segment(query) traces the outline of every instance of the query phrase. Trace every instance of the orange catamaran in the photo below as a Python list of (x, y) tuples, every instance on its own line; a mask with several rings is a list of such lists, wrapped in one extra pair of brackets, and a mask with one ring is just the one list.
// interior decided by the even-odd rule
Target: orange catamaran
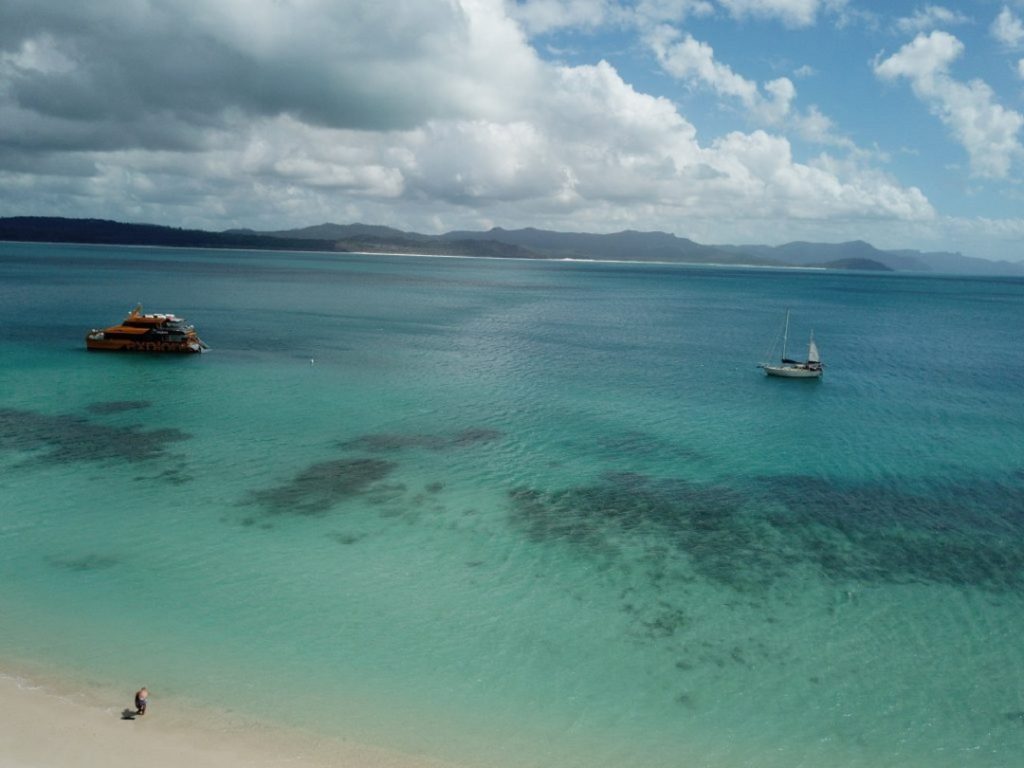
[(88, 350), (161, 352), (168, 353), (200, 353), (208, 347), (197, 335), (193, 326), (172, 314), (142, 314), (142, 304), (138, 304), (120, 324), (100, 330), (95, 328), (86, 335), (86, 345)]

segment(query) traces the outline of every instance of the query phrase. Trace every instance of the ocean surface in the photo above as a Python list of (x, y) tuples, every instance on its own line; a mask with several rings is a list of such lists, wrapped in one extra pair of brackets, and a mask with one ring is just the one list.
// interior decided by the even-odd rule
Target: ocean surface
[[(636, 264), (212, 251), (0, 243), (0, 660), (34, 660), (85, 678), (152, 690), (154, 711), (163, 696), (472, 766), (507, 768), (1019, 767), (1024, 738), (1024, 280)], [(136, 303), (192, 320), (211, 351), (191, 356), (87, 353), (84, 332), (120, 321)], [(827, 367), (821, 382), (769, 379), (758, 369), (789, 308), (791, 354), (800, 355), (812, 330)]]

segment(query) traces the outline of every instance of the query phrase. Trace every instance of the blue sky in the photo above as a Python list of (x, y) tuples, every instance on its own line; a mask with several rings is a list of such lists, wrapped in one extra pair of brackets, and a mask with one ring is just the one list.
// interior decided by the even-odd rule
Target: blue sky
[(951, 250), (985, 258), (1024, 261), (1024, 0), (927, 3), (854, 0), (249, 0), (90, 0), (0, 0), (0, 215), (90, 216), (191, 227), (278, 229), (331, 221), (379, 223), (416, 231), (529, 226), (576, 231), (662, 230), (710, 244), (866, 240), (880, 247)]

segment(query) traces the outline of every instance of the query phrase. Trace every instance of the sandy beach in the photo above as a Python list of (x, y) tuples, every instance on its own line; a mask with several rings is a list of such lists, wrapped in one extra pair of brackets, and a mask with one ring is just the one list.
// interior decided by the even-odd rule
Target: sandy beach
[(67, 690), (53, 681), (0, 670), (0, 765), (4, 768), (61, 768), (72, 765), (82, 768), (134, 768), (141, 763), (153, 768), (215, 768), (290, 766), (303, 768), (455, 768), (448, 764), (348, 742), (334, 742), (310, 734), (183, 707), (174, 701), (161, 701), (157, 690), (152, 690), (148, 714), (131, 720), (121, 718), (123, 710), (130, 705), (133, 691), (118, 693), (101, 687)]

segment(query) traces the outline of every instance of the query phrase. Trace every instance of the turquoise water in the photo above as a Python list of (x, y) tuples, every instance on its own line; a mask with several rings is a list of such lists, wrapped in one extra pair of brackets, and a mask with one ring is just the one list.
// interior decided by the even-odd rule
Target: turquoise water
[[(83, 675), (205, 704), (351, 739), (479, 766), (936, 766), (1012, 766), (1024, 748), (1024, 281), (669, 266), (4, 244), (0, 256), (0, 658), (35, 659)], [(187, 358), (85, 353), (84, 331), (120, 320), (136, 302), (192, 320), (212, 352)], [(799, 342), (813, 329), (827, 367), (821, 383), (768, 379), (756, 368), (789, 307)]]

